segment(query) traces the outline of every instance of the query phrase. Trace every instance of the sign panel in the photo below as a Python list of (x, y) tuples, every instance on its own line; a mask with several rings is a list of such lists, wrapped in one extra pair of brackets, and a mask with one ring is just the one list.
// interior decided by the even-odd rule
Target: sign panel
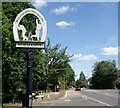
[[(43, 49), (45, 45), (45, 40), (47, 32), (47, 23), (45, 19), (44, 18), (41, 13), (40, 13), (36, 10), (31, 8), (27, 8), (29, 9), (26, 9), (19, 13), (15, 19), (15, 21), (13, 23), (13, 31), (15, 43), (15, 47), (18, 48), (38, 48)], [(22, 18), (26, 15), (28, 14), (32, 14), (34, 15), (39, 19), (36, 19), (36, 28), (34, 36), (30, 31), (29, 34), (28, 36), (25, 35), (27, 30), (26, 29), (24, 26), (25, 25), (19, 24)], [(20, 40), (20, 38), (18, 34), (19, 29), (21, 32), (22, 30), (21, 36), (22, 34), (22, 40)], [(42, 31), (42, 35), (41, 40), (39, 36), (40, 31)], [(33, 39), (36, 38), (36, 40)]]
[(30, 49), (28, 48), (33, 49), (40, 49), (38, 48), (43, 49), (45, 48), (45, 42), (41, 42), (33, 41), (16, 41), (15, 46), (17, 48), (21, 48), (25, 49), (23, 48)]

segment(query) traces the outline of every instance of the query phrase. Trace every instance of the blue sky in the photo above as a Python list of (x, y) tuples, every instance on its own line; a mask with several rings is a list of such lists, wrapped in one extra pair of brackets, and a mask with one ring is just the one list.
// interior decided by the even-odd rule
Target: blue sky
[(79, 77), (80, 72), (83, 71), (88, 79), (91, 76), (93, 68), (92, 67), (94, 63), (103, 60), (111, 60), (115, 59), (117, 62), (118, 54), (117, 56), (118, 38), (118, 3), (116, 2), (110, 2), (112, 3), (106, 2), (75, 2), (77, 3), (71, 2), (56, 2), (58, 3), (52, 2), (39, 2), (42, 0), (36, 0), (31, 3), (36, 7), (36, 8), (45, 18), (47, 22), (47, 27), (48, 29), (46, 38), (50, 38), (51, 40), (51, 44), (54, 45), (58, 43), (62, 44), (62, 48), (66, 47), (67, 45), (67, 52), (70, 54), (74, 54), (74, 55), (70, 64), (74, 70), (76, 75), (77, 75), (76, 79), (80, 78)]

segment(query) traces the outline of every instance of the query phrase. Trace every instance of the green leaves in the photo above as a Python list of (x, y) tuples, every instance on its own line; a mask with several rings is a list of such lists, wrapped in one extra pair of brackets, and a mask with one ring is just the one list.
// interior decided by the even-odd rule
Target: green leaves
[[(47, 75), (46, 79), (47, 83), (46, 86), (51, 83), (54, 87), (57, 84), (58, 80), (60, 77), (64, 77), (67, 73), (69, 77), (70, 74), (68, 73), (72, 72), (72, 76), (70, 77), (73, 77), (72, 79), (71, 79), (67, 77), (65, 78), (68, 79), (70, 82), (70, 80), (74, 80), (74, 71), (72, 69), (68, 63), (71, 61), (71, 57), (73, 57), (68, 54), (66, 54), (67, 47), (62, 49), (60, 48), (61, 46), (61, 44), (56, 44), (55, 46), (51, 46), (50, 41), (50, 39), (48, 39), (47, 48), (46, 46), (45, 53), (45, 57), (46, 73), (46, 77)], [(69, 82), (68, 85), (70, 84)], [(67, 83), (67, 80), (66, 81)]]
[(76, 81), (76, 84), (81, 87), (87, 87), (88, 85), (88, 81), (87, 81), (85, 76), (83, 72), (84, 71), (81, 71), (79, 80)]
[(115, 60), (111, 61), (103, 61), (95, 63), (93, 67), (94, 69), (93, 68), (92, 82), (91, 80), (92, 84), (92, 87), (95, 88), (100, 88), (98, 89), (103, 88), (114, 88), (115, 87), (114, 83), (117, 79), (118, 75), (117, 74), (117, 70)]
[[(45, 81), (45, 74), (46, 76), (45, 69), (45, 61), (43, 52), (38, 50), (35, 50), (33, 57), (34, 58), (33, 62), (34, 60), (33, 69), (33, 86), (34, 90), (36, 90), (38, 86), (39, 88), (40, 89), (44, 89)], [(42, 87), (41, 85), (42, 82)]]
[[(3, 102), (7, 102), (7, 100), (11, 101), (14, 97), (15, 99), (14, 95), (16, 96), (18, 95), (18, 91), (15, 90), (18, 89), (24, 89), (25, 91), (26, 87), (27, 71), (26, 65), (27, 67), (27, 60), (25, 58), (27, 50), (23, 50), (15, 49), (14, 46), (13, 28), (13, 23), (18, 13), (19, 13), (24, 9), (22, 8), (33, 7), (32, 5), (26, 2), (27, 3), (19, 3), (9, 2), (7, 3), (3, 3), (2, 6), (2, 50), (2, 56), (3, 74), (3, 91), (5, 95), (3, 100), (5, 101)], [(28, 26), (27, 21), (28, 20), (24, 20), (26, 26)], [(34, 16), (31, 16), (31, 20), (33, 18), (35, 20)]]

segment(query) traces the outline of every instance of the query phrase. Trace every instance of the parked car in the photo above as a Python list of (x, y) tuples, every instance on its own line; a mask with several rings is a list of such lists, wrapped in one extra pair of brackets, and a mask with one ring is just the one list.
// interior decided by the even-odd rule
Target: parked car
[(80, 91), (81, 89), (78, 85), (76, 88), (76, 91)]

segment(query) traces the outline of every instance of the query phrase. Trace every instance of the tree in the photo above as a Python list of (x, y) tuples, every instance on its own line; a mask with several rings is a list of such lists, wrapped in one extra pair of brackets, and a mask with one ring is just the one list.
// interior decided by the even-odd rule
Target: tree
[(89, 78), (88, 79), (88, 88), (91, 88), (92, 87), (92, 83), (91, 83), (92, 81), (92, 77), (91, 77)]
[[(15, 50), (14, 45), (13, 28), (13, 23), (17, 15), (23, 10), (27, 8), (34, 8), (31, 3), (27, 3), (13, 2), (9, 2), (7, 3), (3, 3), (2, 6), (2, 50), (2, 56), (3, 76), (2, 75), (3, 79), (3, 101), (6, 102), (12, 101), (12, 99), (21, 98), (18, 92), (18, 90), (25, 90), (26, 88), (26, 80), (27, 74), (26, 76), (27, 69), (26, 71), (27, 60), (25, 59), (27, 51), (28, 50), (16, 49)], [(31, 31), (34, 31), (35, 27), (35, 21), (36, 17), (31, 15), (26, 15), (26, 17), (23, 17), (23, 18), (20, 23), (23, 23), (29, 32), (29, 29), (31, 29)], [(26, 23), (29, 21), (31, 23)], [(30, 27), (32, 28), (29, 28)]]
[(78, 86), (83, 87), (87, 87), (88, 81), (87, 81), (85, 76), (83, 72), (84, 71), (81, 71), (79, 80), (76, 81), (78, 82), (76, 82)]
[(61, 72), (60, 73), (58, 79), (59, 84), (60, 82), (60, 88), (63, 89), (68, 88), (70, 86), (75, 86), (75, 73), (71, 66), (69, 65), (71, 64), (67, 64), (63, 71)]
[(65, 67), (64, 75), (66, 75), (67, 85), (68, 86), (74, 86), (75, 77), (75, 73), (71, 66), (69, 65), (71, 64), (67, 64), (66, 69)]
[(33, 62), (33, 77), (32, 75), (33, 79), (33, 90), (37, 91), (36, 90), (38, 91), (38, 89), (45, 89), (44, 86), (46, 81), (45, 76), (46, 78), (45, 67), (45, 61), (44, 57), (45, 59), (43, 51), (37, 50), (35, 50), (33, 60), (34, 64)]
[(62, 49), (60, 49), (61, 45), (62, 44), (57, 44), (54, 46), (53, 47), (50, 43), (50, 39), (48, 39), (47, 48), (46, 46), (45, 53), (45, 63), (46, 67), (45, 65), (46, 69), (46, 90), (48, 86), (56, 87), (56, 85), (58, 81), (58, 77), (60, 77), (63, 73), (63, 72), (68, 64), (69, 61), (70, 63), (71, 59), (69, 58), (73, 57), (67, 54), (66, 55), (66, 51), (67, 47)]
[(116, 81), (116, 88), (119, 89), (120, 89), (120, 70), (118, 68), (118, 77)]
[(115, 81), (117, 80), (118, 74), (116, 66), (116, 64), (115, 60), (111, 61), (103, 61), (95, 63), (93, 67), (92, 82), (91, 80), (92, 86), (92, 88), (101, 89), (108, 89), (115, 88)]

